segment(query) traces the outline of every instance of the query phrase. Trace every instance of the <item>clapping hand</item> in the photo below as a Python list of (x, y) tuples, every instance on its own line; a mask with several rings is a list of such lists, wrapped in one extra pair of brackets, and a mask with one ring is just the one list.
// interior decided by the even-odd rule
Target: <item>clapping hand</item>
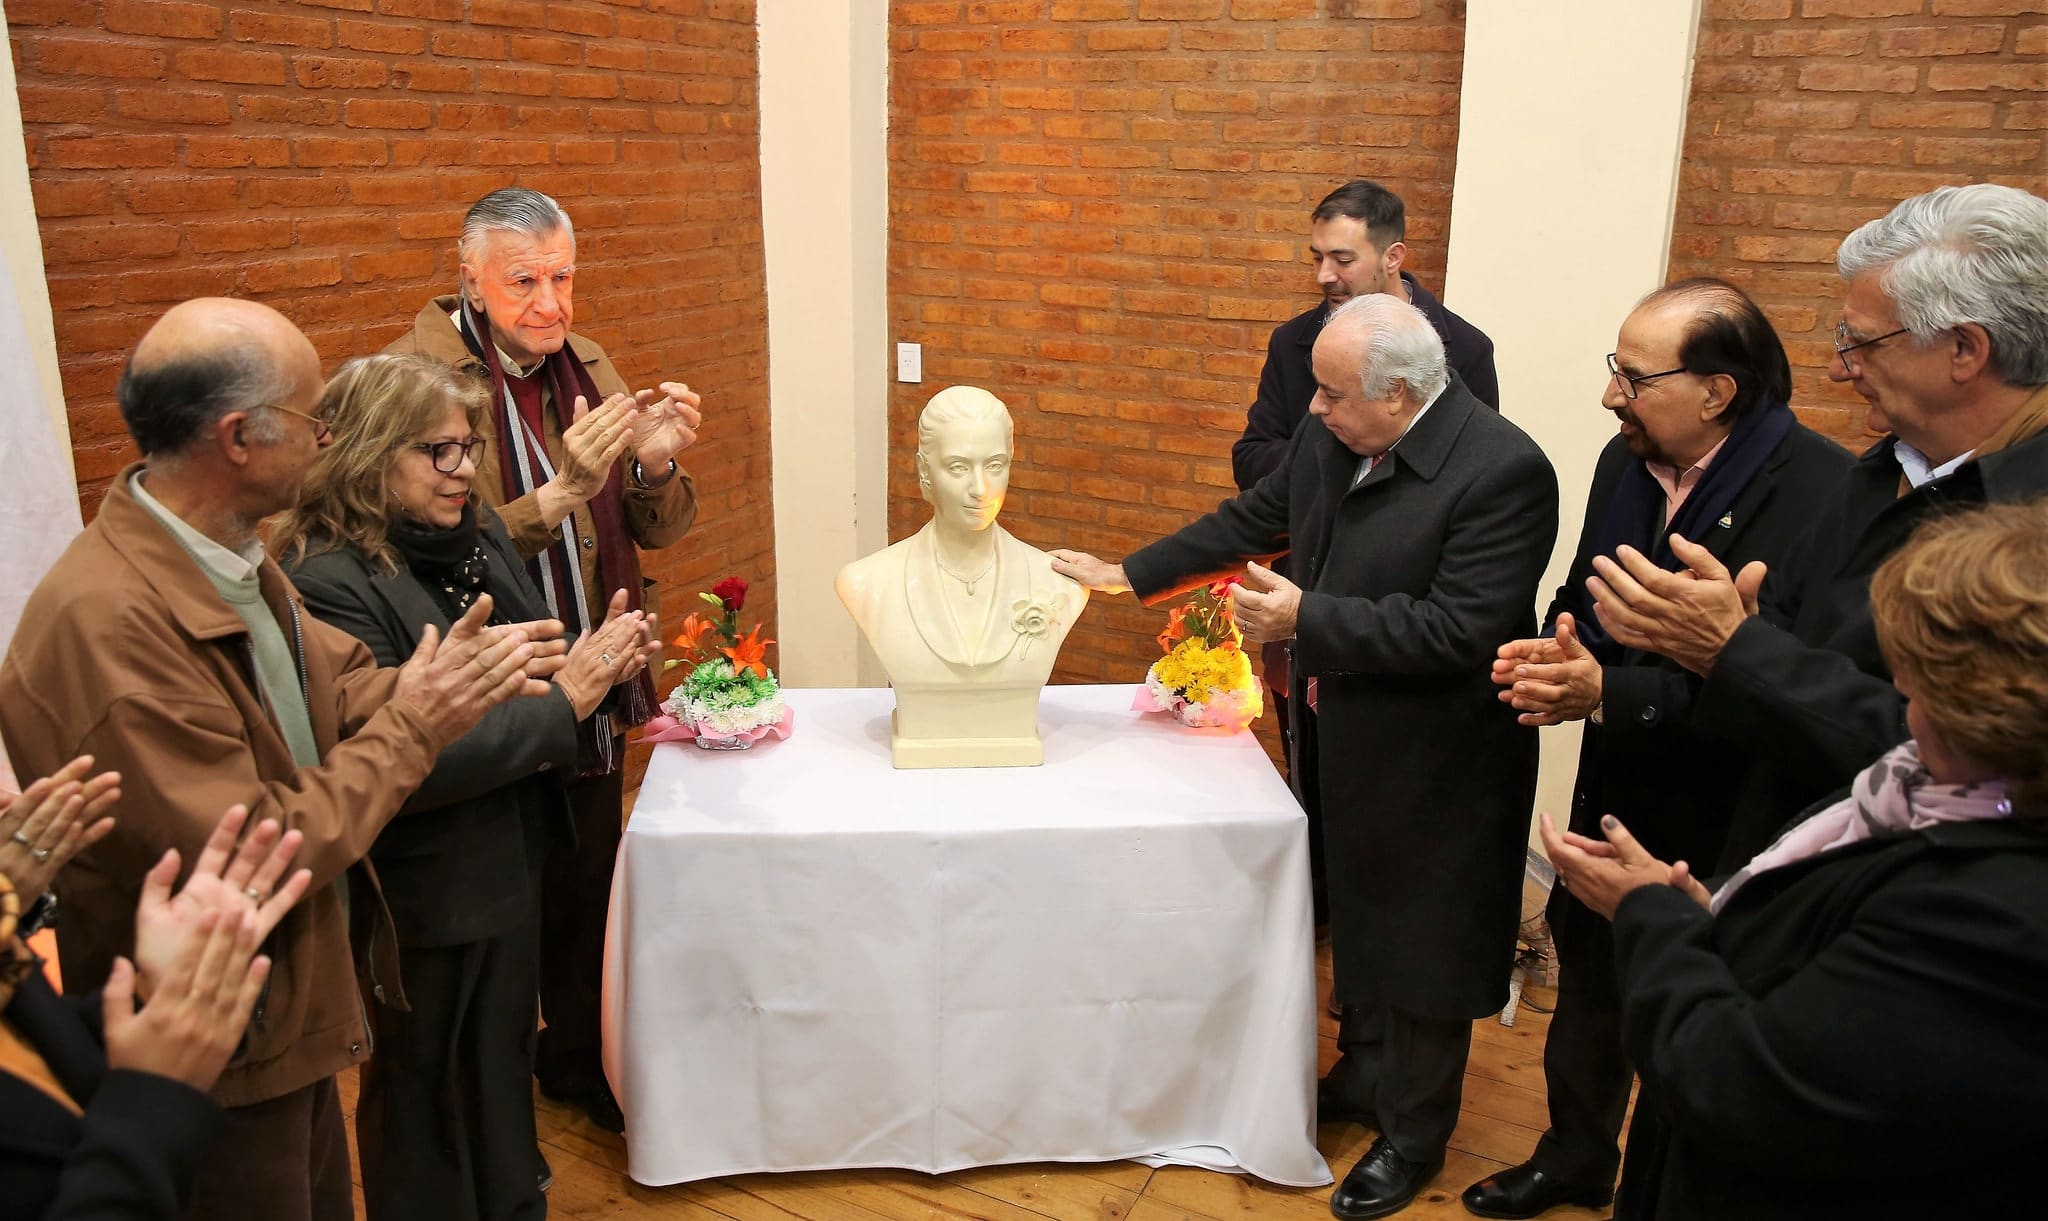
[(181, 863), (177, 849), (168, 850), (145, 877), (136, 916), (136, 962), (144, 995), (153, 995), (178, 964), (206, 914), (217, 912), (222, 920), (235, 921), (247, 916), (259, 945), (310, 886), (311, 871), (301, 869), (286, 879), (285, 871), (304, 838), (298, 830), (282, 831), (276, 820), (266, 819), (244, 834), (248, 809), (239, 803), (226, 810), (202, 849), (187, 882), (172, 894)]
[[(300, 869), (278, 884), (302, 839), (298, 830), (280, 833), (277, 822), (266, 819), (245, 837), (246, 807), (237, 804), (224, 812), (185, 885), (172, 892), (181, 861), (176, 850), (167, 851), (146, 876), (137, 912), (135, 961), (117, 957), (104, 988), (102, 1014), (109, 1067), (163, 1075), (201, 1090), (209, 1090), (233, 1055), (270, 971), (271, 960), (255, 951), (310, 884), (311, 872)], [(145, 1002), (137, 1009), (138, 985)]]
[(1604, 842), (1558, 829), (1547, 810), (1539, 816), (1539, 834), (1547, 856), (1558, 872), (1560, 883), (1585, 905), (1610, 920), (1620, 901), (1639, 887), (1650, 885), (1669, 885), (1679, 889), (1704, 907), (1710, 902), (1710, 894), (1693, 876), (1685, 861), (1671, 866), (1651, 856), (1614, 815), (1604, 815), (1601, 820)]
[(1299, 586), (1253, 560), (1246, 565), (1246, 575), (1242, 584), (1231, 586), (1231, 598), (1234, 617), (1246, 640), (1257, 644), (1290, 639), (1295, 635), (1302, 593)]
[(1592, 561), (1598, 575), (1586, 580), (1601, 625), (1613, 639), (1624, 646), (1670, 658), (1697, 674), (1708, 674), (1726, 644), (1747, 617), (1758, 613), (1758, 596), (1767, 572), (1764, 562), (1754, 560), (1734, 575), (1705, 547), (1673, 534), (1670, 541), (1675, 557), (1689, 567), (1681, 573), (1667, 572), (1632, 547), (1621, 546), (1614, 557), (1599, 556)]
[(632, 446), (643, 473), (650, 482), (660, 481), (668, 463), (697, 440), (697, 431), (701, 426), (701, 396), (683, 382), (661, 382), (658, 389), (639, 391), (634, 397), (639, 409), (632, 428)]
[(1585, 718), (1602, 703), (1603, 672), (1600, 664), (1578, 638), (1575, 620), (1569, 613), (1559, 615), (1553, 639), (1538, 638), (1513, 641), (1501, 646), (1492, 668), (1492, 679), (1504, 688), (1498, 697), (1519, 711), (1518, 723), (1542, 727)]
[(615, 465), (632, 444), (642, 413), (639, 403), (632, 395), (614, 394), (593, 409), (582, 395), (575, 397), (570, 424), (563, 432), (563, 458), (555, 475), (544, 488), (552, 493), (549, 499), (558, 512), (542, 513), (551, 527), (598, 493), (606, 484)]
[(426, 626), (411, 658), (401, 668), (393, 700), (410, 705), (427, 724), (438, 744), (450, 743), (474, 726), (491, 707), (515, 697), (544, 695), (551, 689), (542, 677), (560, 670), (566, 647), (558, 640), (563, 626), (554, 620), (514, 625), (487, 626), (493, 600), (485, 593), (442, 636), (432, 624)]
[(114, 826), (113, 818), (101, 816), (120, 796), (118, 772), (106, 772), (90, 776), (93, 758), (83, 754), (18, 794), (0, 790), (0, 874), (8, 877), (21, 894), (32, 898), (47, 890), (60, 869), (81, 850), (103, 838)]
[(651, 620), (641, 611), (626, 611), (627, 591), (621, 590), (613, 594), (604, 623), (596, 630), (584, 635), (569, 649), (565, 665), (556, 680), (580, 721), (590, 716), (613, 686), (640, 673), (659, 651)]

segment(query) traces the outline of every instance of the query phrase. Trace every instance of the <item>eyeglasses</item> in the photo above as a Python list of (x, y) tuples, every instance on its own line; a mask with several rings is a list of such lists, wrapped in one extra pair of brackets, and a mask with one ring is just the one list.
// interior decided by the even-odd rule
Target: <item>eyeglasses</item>
[(324, 441), (332, 435), (331, 422), (325, 417), (304, 412), (278, 404), (266, 404), (269, 409), (293, 415), (312, 422), (316, 425), (315, 441)]
[(1641, 375), (1628, 375), (1618, 366), (1615, 353), (1609, 353), (1606, 358), (1606, 365), (1612, 379), (1622, 387), (1625, 398), (1632, 402), (1639, 396), (1638, 384), (1679, 373), (1688, 372), (1683, 366), (1656, 373)]
[(1834, 330), (1834, 348), (1846, 371), (1853, 375), (1860, 372), (1860, 359), (1852, 364), (1850, 354), (1860, 349), (1873, 346), (1891, 338), (1907, 333), (1911, 329), (1902, 327), (1891, 332), (1868, 339), (1855, 340), (1844, 319), (1838, 322)]
[(446, 441), (430, 443), (414, 443), (407, 448), (428, 454), (435, 470), (441, 473), (452, 474), (459, 470), (465, 459), (473, 463), (479, 461), (485, 449), (487, 439), (479, 436), (466, 441)]

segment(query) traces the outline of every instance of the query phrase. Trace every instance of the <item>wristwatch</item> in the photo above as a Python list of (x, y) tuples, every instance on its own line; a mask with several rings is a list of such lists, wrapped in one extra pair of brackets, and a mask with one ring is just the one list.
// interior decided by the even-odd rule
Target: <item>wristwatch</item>
[(666, 471), (658, 480), (651, 482), (647, 480), (641, 462), (636, 458), (631, 462), (630, 469), (632, 481), (636, 487), (642, 490), (653, 490), (666, 485), (678, 472), (677, 462), (672, 458), (668, 461)]
[(1596, 704), (1595, 708), (1588, 714), (1587, 720), (1594, 725), (1604, 725), (1604, 702), (1600, 704)]

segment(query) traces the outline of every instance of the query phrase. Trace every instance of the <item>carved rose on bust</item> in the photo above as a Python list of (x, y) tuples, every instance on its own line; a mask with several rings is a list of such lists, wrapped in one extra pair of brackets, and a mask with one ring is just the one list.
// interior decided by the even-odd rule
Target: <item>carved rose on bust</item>
[(1025, 638), (1019, 656), (1027, 655), (1032, 641), (1048, 636), (1055, 624), (1056, 597), (1048, 591), (1034, 590), (1030, 598), (1017, 600), (1013, 605), (1012, 630), (1018, 635)]

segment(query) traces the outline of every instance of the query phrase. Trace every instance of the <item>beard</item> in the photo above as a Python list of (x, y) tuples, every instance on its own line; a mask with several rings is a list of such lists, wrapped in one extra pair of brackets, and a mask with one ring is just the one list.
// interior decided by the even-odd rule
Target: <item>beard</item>
[(1619, 422), (1633, 426), (1634, 434), (1623, 434), (1624, 444), (1631, 455), (1650, 464), (1669, 466), (1677, 465), (1667, 452), (1657, 443), (1643, 426), (1640, 420), (1631, 413), (1620, 413)]

